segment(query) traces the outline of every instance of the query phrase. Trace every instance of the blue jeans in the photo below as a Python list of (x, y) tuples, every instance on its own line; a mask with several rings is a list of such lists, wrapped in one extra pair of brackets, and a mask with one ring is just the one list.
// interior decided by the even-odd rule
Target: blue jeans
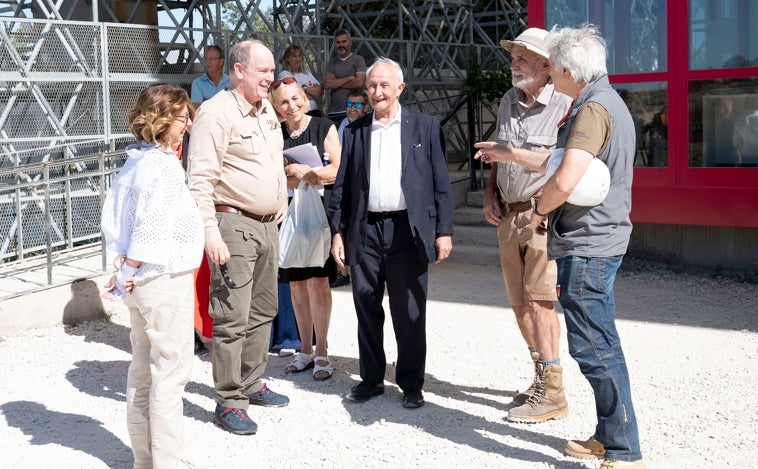
[(291, 298), (291, 292), (289, 283), (278, 282), (278, 312), (272, 324), (270, 344), (270, 348), (275, 347), (280, 350), (285, 349), (289, 349), (300, 350), (301, 346), (297, 324)]
[(558, 282), (561, 286), (560, 302), (564, 310), (570, 355), (577, 361), (581, 371), (593, 388), (598, 422), (594, 437), (606, 447), (606, 458), (633, 462), (642, 458), (640, 448), (637, 423), (632, 403), (628, 371), (615, 323), (615, 302), (613, 286), (616, 273), (622, 261), (622, 256), (602, 258), (569, 256), (557, 259)]

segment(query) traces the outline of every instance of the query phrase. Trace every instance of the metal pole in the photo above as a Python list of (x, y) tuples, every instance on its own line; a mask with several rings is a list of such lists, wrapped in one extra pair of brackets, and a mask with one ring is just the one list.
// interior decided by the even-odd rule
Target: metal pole
[(45, 212), (46, 251), (47, 257), (47, 277), (48, 285), (52, 285), (53, 280), (52, 275), (52, 221), (51, 219), (52, 215), (50, 205), (50, 188), (49, 165), (46, 161), (43, 166), (44, 190)]

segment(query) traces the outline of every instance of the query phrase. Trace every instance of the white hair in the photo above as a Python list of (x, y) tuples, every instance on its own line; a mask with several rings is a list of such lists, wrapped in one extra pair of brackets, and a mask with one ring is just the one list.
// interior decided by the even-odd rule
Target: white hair
[(398, 62), (386, 57), (378, 57), (371, 66), (367, 69), (366, 76), (366, 81), (375, 67), (380, 64), (386, 64), (390, 65), (395, 68), (396, 73), (396, 77), (398, 81), (398, 84), (404, 82), (403, 72)]
[(599, 76), (607, 73), (606, 64), (606, 43), (599, 33), (597, 27), (591, 24), (586, 24), (578, 28), (553, 28), (546, 38), (547, 48), (555, 69), (566, 68), (570, 71), (574, 84), (581, 85), (591, 82)]

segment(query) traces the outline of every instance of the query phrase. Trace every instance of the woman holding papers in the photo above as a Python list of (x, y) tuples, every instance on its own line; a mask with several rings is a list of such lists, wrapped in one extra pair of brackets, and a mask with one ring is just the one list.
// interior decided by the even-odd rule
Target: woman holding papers
[[(285, 167), (289, 188), (296, 188), (302, 180), (311, 185), (333, 185), (340, 162), (341, 148), (336, 128), (330, 119), (306, 115), (309, 107), (308, 98), (303, 89), (293, 78), (287, 77), (272, 83), (270, 90), (270, 100), (282, 121), (282, 129), (284, 137)], [(320, 267), (280, 269), (280, 282), (289, 281), (294, 309), (302, 345), (300, 350), (285, 369), (286, 373), (297, 373), (313, 367), (313, 378), (319, 381), (331, 378), (333, 370), (327, 355), (327, 339), (332, 303), (331, 291), (329, 284), (336, 276), (336, 264), (330, 256), (325, 265)], [(288, 149), (311, 144), (315, 146), (319, 155), (329, 154), (329, 160), (319, 167), (320, 160), (312, 166), (295, 162), (288, 162), (286, 156)], [(311, 339), (315, 329), (315, 351)]]

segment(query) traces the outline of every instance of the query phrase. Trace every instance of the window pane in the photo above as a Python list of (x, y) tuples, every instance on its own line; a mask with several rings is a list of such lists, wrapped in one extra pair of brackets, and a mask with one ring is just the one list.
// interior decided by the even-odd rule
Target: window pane
[(713, 166), (732, 166), (753, 167), (758, 166), (758, 78), (744, 79), (714, 80), (690, 81), (689, 86), (689, 107), (690, 111), (689, 124), (689, 163), (690, 167)]
[(555, 24), (559, 27), (576, 27), (586, 23), (592, 23), (598, 26), (609, 47), (607, 66), (609, 74), (652, 72), (665, 71), (667, 66), (666, 55), (666, 0), (604, 0), (600, 1), (574, 0), (546, 0), (546, 24), (550, 30)]
[(689, 4), (689, 66), (691, 70), (722, 68), (731, 68), (753, 66), (758, 66), (758, 30), (755, 26), (758, 22), (758, 2), (751, 0), (691, 0)]
[(634, 166), (664, 167), (668, 164), (667, 153), (668, 149), (667, 130), (668, 119), (667, 108), (667, 90), (665, 81), (635, 84), (631, 83), (617, 84), (613, 85), (628, 107), (633, 118), (637, 138), (635, 159)]

